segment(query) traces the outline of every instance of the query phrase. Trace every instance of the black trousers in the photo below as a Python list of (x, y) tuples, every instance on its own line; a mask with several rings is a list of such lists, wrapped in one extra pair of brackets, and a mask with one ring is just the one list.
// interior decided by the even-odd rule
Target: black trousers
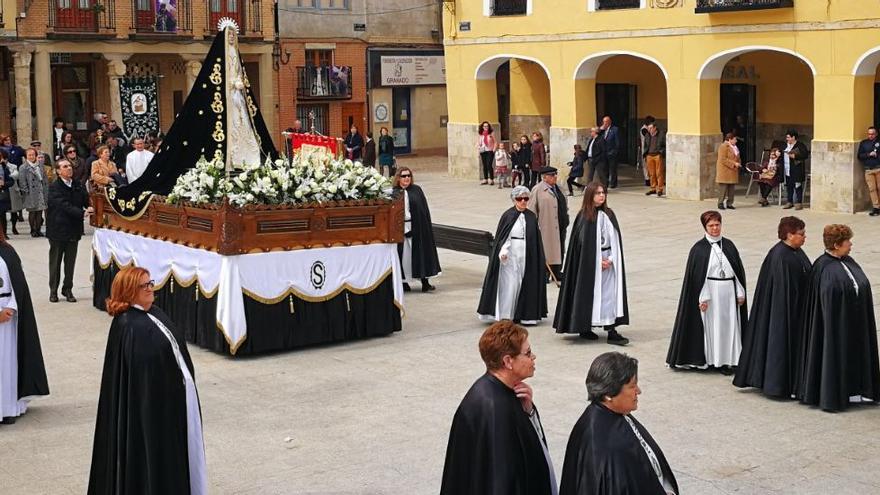
[(37, 210), (35, 211), (28, 211), (28, 220), (31, 232), (33, 233), (40, 232), (44, 222), (43, 214), (43, 210)]
[(537, 171), (534, 171), (530, 170), (528, 185), (527, 186), (530, 190), (534, 188), (537, 183), (540, 179), (541, 174)]
[(485, 151), (480, 153), (480, 158), (482, 167), (483, 175), (483, 180), (494, 180), (494, 153), (491, 151)]
[(614, 155), (608, 155), (607, 159), (608, 167), (608, 180), (607, 184), (611, 187), (617, 187), (618, 181), (618, 160), (616, 154)]
[(569, 194), (573, 194), (573, 186), (576, 186), (583, 189), (585, 187), (580, 185), (580, 184), (575, 181), (581, 177), (574, 177), (570, 175), (568, 176), (567, 181), (566, 180), (568, 188)]
[(50, 290), (52, 294), (57, 293), (60, 279), (62, 261), (64, 265), (64, 278), (62, 286), (62, 294), (66, 294), (72, 292), (73, 279), (78, 245), (78, 241), (65, 241), (49, 240), (50, 247), (49, 254), (49, 280)]
[(608, 171), (607, 162), (599, 163), (594, 164), (593, 161), (589, 161), (589, 172), (588, 179), (591, 184), (593, 182), (595, 177), (598, 176), (599, 182), (603, 184), (607, 184), (608, 175)]

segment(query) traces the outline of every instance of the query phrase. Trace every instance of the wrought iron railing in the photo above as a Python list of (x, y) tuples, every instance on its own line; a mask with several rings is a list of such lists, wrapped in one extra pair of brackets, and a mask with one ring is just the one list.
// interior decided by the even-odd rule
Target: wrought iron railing
[(318, 67), (309, 65), (309, 66), (297, 66), (297, 99), (304, 100), (350, 99), (352, 95), (351, 89), (353, 83), (351, 66), (324, 66)]
[(207, 13), (208, 29), (211, 33), (216, 33), (219, 20), (223, 18), (229, 18), (235, 20), (239, 27), (239, 35), (244, 36), (258, 35), (262, 34), (262, 0), (206, 0), (208, 5)]
[(147, 33), (187, 35), (192, 34), (192, 11), (191, 0), (176, 0), (176, 2), (159, 2), (155, 0), (132, 0), (132, 10), (133, 30), (138, 33)]
[(525, 15), (527, 14), (527, 0), (494, 0), (492, 6), (492, 16), (502, 16)]
[(49, 0), (48, 19), (48, 27), (55, 32), (65, 32), (76, 33), (99, 32), (103, 30), (115, 30), (115, 0)]
[(623, 9), (640, 8), (641, 5), (640, 0), (597, 0), (596, 5), (596, 10), (606, 10)]
[(781, 8), (789, 8), (793, 7), (793, 0), (697, 0), (695, 11), (697, 13), (729, 12)]

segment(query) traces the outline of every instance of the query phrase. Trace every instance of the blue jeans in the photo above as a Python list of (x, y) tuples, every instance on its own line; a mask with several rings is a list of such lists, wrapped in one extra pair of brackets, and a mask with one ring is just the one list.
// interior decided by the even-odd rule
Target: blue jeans
[(787, 196), (787, 202), (790, 204), (797, 204), (802, 203), (803, 197), (803, 182), (796, 183), (791, 176), (786, 176), (785, 181)]

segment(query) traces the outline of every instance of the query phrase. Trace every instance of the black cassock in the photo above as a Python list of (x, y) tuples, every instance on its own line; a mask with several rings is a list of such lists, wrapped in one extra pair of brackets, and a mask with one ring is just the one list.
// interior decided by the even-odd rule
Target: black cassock
[[(704, 334), (704, 329), (701, 312), (699, 308), (699, 297), (706, 279), (711, 253), (711, 243), (704, 237), (691, 248), (687, 262), (678, 308), (666, 361), (669, 366), (684, 365), (692, 365), (701, 366), (706, 364)], [(746, 286), (745, 273), (739, 253), (734, 243), (726, 238), (722, 238), (721, 249), (733, 269), (736, 276), (742, 285)], [(747, 304), (745, 303), (739, 306), (741, 326), (745, 326), (748, 319)]]
[(499, 253), (521, 213), (526, 217), (526, 264), (514, 315), (514, 321), (535, 321), (545, 318), (548, 312), (547, 305), (545, 276), (546, 272), (542, 241), (537, 222), (537, 216), (530, 210), (519, 212), (515, 207), (511, 207), (501, 216), (495, 235), (495, 243), (490, 257), (477, 312), (481, 315), (495, 315), (500, 267)]
[[(624, 416), (611, 411), (601, 404), (594, 403), (588, 406), (572, 430), (566, 450), (559, 495), (665, 495), (665, 490), (647, 454)], [(646, 443), (650, 446), (658, 461), (664, 477), (676, 493), (680, 493), (674, 475), (661, 450), (648, 432), (634, 417), (630, 416)]]
[[(431, 216), (427, 200), (422, 189), (418, 185), (412, 184), (406, 190), (408, 196), (411, 219), (412, 257), (412, 274), (403, 274), (408, 279), (416, 279), (432, 277), (441, 272), (433, 231)], [(403, 246), (401, 242), (398, 246), (398, 253), (402, 258)], [(403, 188), (395, 188), (395, 195), (403, 194)]]
[(515, 393), (491, 374), (487, 373), (477, 380), (464, 397), (454, 416), (448, 444), (440, 495), (549, 495), (551, 491), (550, 471), (541, 444), (546, 439), (540, 438)]
[[(15, 298), (17, 307), (18, 322), (17, 331), (17, 359), (18, 381), (17, 385), (18, 399), (28, 397), (49, 395), (49, 388), (34, 311), (29, 289), (20, 258), (14, 248), (5, 241), (0, 241), (0, 256), (6, 264)], [(9, 288), (0, 288), (0, 292), (6, 292)]]
[[(88, 491), (89, 495), (104, 494), (190, 494), (186, 390), (183, 376), (168, 339), (144, 311), (132, 308), (113, 319), (109, 333), (102, 378)], [(148, 311), (163, 323), (173, 334), (188, 368), (194, 379), (193, 366), (183, 335), (160, 309), (154, 306)]]
[[(564, 271), (565, 275), (559, 293), (553, 325), (557, 333), (577, 333), (586, 332), (591, 329), (594, 297), (596, 266), (600, 261), (597, 252), (598, 221), (586, 219), (580, 212), (575, 219), (565, 259)], [(613, 327), (629, 324), (628, 306), (626, 290), (625, 263), (622, 255), (620, 260), (613, 260), (617, 267), (619, 276), (623, 277), (622, 286), (624, 292), (618, 296), (623, 298), (624, 316), (617, 318)], [(617, 233), (621, 254), (623, 253), (623, 245), (619, 225), (612, 210), (604, 210), (611, 221)]]
[[(878, 361), (877, 331), (870, 282), (858, 264), (850, 257), (837, 258), (826, 253), (815, 260), (806, 295), (802, 366), (797, 397), (804, 403), (818, 406), (827, 411), (837, 411), (845, 409), (848, 405), (850, 396), (861, 395), (876, 401), (880, 400), (880, 365)], [(858, 293), (844, 266), (849, 269), (858, 287)]]
[(761, 267), (752, 302), (752, 307), (746, 330), (743, 334), (743, 347), (733, 384), (738, 387), (754, 387), (762, 390), (766, 395), (788, 399), (795, 390), (796, 368), (801, 345), (803, 301), (808, 282), (811, 265), (810, 260), (801, 249), (795, 249), (780, 241), (770, 250)]

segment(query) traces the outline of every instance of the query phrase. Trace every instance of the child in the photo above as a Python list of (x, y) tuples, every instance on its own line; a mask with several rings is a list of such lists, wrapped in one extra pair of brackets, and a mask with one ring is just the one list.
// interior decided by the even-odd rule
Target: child
[(514, 187), (518, 185), (523, 185), (523, 174), (522, 172), (523, 166), (520, 159), (520, 145), (518, 142), (514, 142), (512, 146), (512, 172), (511, 187)]
[(510, 187), (510, 173), (511, 163), (510, 156), (505, 147), (505, 143), (502, 142), (498, 143), (498, 149), (495, 151), (494, 158), (495, 167), (494, 172), (496, 179), (498, 179), (498, 188), (506, 187)]

